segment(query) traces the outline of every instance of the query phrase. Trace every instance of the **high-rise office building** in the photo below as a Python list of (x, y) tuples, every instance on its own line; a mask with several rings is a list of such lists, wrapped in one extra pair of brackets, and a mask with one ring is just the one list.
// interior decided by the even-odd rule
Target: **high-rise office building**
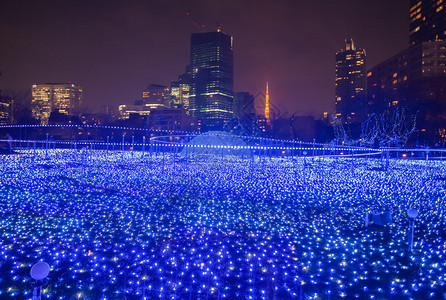
[(191, 53), (190, 64), (187, 68), (187, 74), (190, 85), (189, 98), (189, 110), (194, 117), (202, 121), (204, 127), (210, 127), (220, 126), (223, 122), (232, 118), (233, 112), (233, 38), (219, 30), (213, 32), (191, 34)]
[(128, 119), (132, 117), (132, 115), (138, 115), (144, 117), (148, 116), (151, 112), (153, 110), (161, 108), (166, 108), (170, 106), (170, 90), (167, 86), (156, 84), (151, 84), (143, 91), (142, 95), (142, 99), (135, 100), (133, 105), (124, 104), (118, 106), (119, 115), (119, 119)]
[(171, 100), (173, 105), (183, 107), (187, 109), (189, 108), (190, 83), (184, 78), (182, 78), (186, 76), (180, 76), (179, 80), (171, 82), (171, 87), (170, 92)]
[(356, 48), (352, 39), (347, 39), (345, 48), (336, 53), (336, 67), (335, 90), (336, 117), (341, 119), (344, 122), (350, 122), (353, 116), (357, 114), (364, 114), (366, 102), (366, 53), (364, 49)]
[(423, 42), (439, 40), (445, 40), (446, 36), (446, 0), (411, 0), (410, 3), (409, 19), (410, 17), (409, 30), (409, 39), (411, 45)]
[(49, 83), (45, 84), (34, 84), (32, 87), (32, 113), (34, 118), (40, 120), (41, 124), (48, 124), (49, 117), (53, 111), (57, 111), (60, 113), (68, 115), (79, 115), (82, 102), (82, 89), (80, 86), (70, 83)]
[[(415, 105), (420, 104), (430, 98), (439, 97), (443, 94), (446, 86), (445, 77), (446, 75), (446, 41), (430, 41), (415, 44), (387, 60), (373, 67), (367, 74), (367, 79), (369, 99), (369, 103), (374, 106), (374, 111), (382, 111), (388, 107), (395, 106), (403, 103), (406, 105)], [(441, 85), (441, 81), (445, 82)]]
[(170, 104), (170, 91), (168, 87), (163, 85), (156, 84), (152, 84), (148, 86), (148, 87), (143, 93), (142, 104), (162, 104), (165, 106), (169, 106)]
[(4, 96), (1, 90), (0, 91), (0, 125), (10, 125), (12, 122), (12, 113), (13, 99), (5, 95)]

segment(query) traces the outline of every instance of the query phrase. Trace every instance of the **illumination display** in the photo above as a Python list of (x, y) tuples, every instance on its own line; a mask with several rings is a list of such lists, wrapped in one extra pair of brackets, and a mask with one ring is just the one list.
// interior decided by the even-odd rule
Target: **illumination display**
[[(350, 298), (442, 299), (446, 289), (446, 250), (445, 215), (446, 163), (440, 161), (390, 160), (387, 171), (382, 170), (380, 159), (333, 157), (253, 157), (246, 159), (218, 155), (195, 158), (165, 153), (119, 152), (92, 150), (23, 150), (17, 154), (2, 156), (0, 164), (0, 299), (31, 299), (33, 281), (29, 275), (31, 266), (38, 261), (45, 261), (52, 267), (46, 284), (43, 289), (43, 299), (187, 299), (322, 299)], [(365, 212), (392, 211), (393, 223), (384, 227), (364, 226)], [(420, 212), (415, 224), (414, 251), (408, 253), (408, 208), (415, 208)]]

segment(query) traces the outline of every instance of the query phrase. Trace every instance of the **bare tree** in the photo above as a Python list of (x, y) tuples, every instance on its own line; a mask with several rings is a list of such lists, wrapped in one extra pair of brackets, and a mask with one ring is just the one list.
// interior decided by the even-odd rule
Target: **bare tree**
[(360, 140), (361, 141), (361, 145), (373, 145), (376, 141), (380, 139), (380, 116), (376, 115), (377, 114), (372, 114), (368, 119), (364, 121), (361, 127), (362, 129)]
[(387, 110), (380, 114), (372, 114), (362, 125), (361, 142), (366, 145), (373, 145), (376, 141), (383, 145), (404, 146), (407, 142), (411, 134), (416, 131), (416, 114), (411, 114), (404, 108), (399, 107), (397, 108)]
[(336, 118), (336, 117), (333, 113), (332, 117), (334, 134), (336, 141), (344, 145), (348, 145), (352, 143), (352, 142), (344, 127), (340, 118)]

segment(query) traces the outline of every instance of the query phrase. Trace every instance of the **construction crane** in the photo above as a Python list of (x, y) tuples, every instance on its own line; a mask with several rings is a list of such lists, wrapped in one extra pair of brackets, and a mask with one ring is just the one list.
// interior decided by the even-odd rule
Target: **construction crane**
[(204, 32), (205, 30), (205, 26), (204, 24), (200, 24), (193, 19), (190, 12), (186, 12), (186, 16), (190, 17), (191, 20), (195, 28), (196, 28), (200, 31)]

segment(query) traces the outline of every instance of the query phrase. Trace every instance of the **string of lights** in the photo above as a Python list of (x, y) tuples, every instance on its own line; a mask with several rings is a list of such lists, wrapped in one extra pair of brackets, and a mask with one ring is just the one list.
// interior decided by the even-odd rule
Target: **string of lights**
[[(0, 295), (12, 299), (31, 299), (32, 287), (28, 269), (37, 261), (46, 261), (52, 268), (42, 292), (45, 299), (136, 297), (146, 299), (233, 298), (260, 299), (326, 298), (329, 294), (335, 298), (381, 298), (391, 296), (403, 298), (439, 298), (444, 291), (446, 282), (445, 271), (445, 162), (420, 160), (391, 160), (387, 171), (380, 169), (381, 159), (341, 158), (307, 159), (300, 157), (243, 159), (232, 156), (210, 156), (198, 159), (181, 160), (178, 153), (141, 153), (137, 155), (129, 151), (50, 149), (22, 150), (16, 154), (3, 156), (0, 162), (0, 205), (1, 211), (0, 270), (3, 279), (0, 283)], [(364, 226), (364, 213), (391, 210), (394, 222), (383, 228)], [(411, 206), (420, 212), (420, 221), (416, 221), (413, 252), (407, 253), (408, 222), (405, 212)]]

